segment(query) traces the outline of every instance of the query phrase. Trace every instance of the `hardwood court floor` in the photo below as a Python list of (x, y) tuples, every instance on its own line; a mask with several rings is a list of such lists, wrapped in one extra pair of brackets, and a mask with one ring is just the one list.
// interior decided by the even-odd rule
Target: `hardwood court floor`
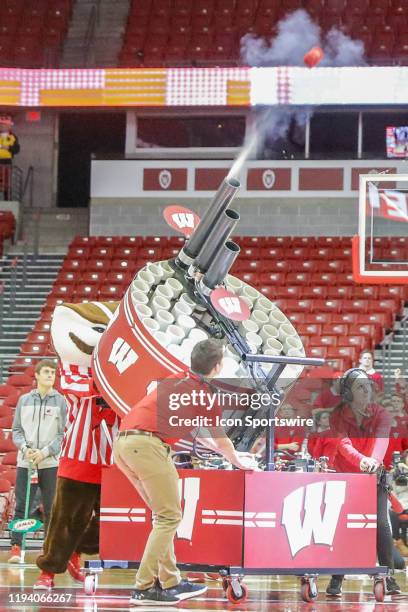
[[(345, 580), (343, 598), (328, 598), (324, 592), (328, 579), (324, 576), (318, 579), (319, 595), (313, 603), (307, 604), (302, 602), (300, 595), (299, 580), (291, 576), (277, 577), (273, 576), (247, 577), (245, 582), (249, 589), (248, 599), (243, 603), (235, 605), (225, 600), (220, 581), (209, 581), (207, 594), (197, 599), (184, 602), (175, 607), (138, 607), (133, 610), (193, 610), (197, 612), (225, 611), (260, 612), (408, 612), (408, 578), (406, 572), (397, 572), (396, 577), (404, 593), (394, 597), (386, 596), (384, 604), (376, 603), (372, 591), (372, 582), (367, 578)], [(59, 601), (41, 603), (32, 599), (35, 594), (47, 594), (42, 591), (33, 591), (32, 586), (38, 575), (35, 559), (38, 553), (28, 553), (24, 565), (6, 564), (7, 552), (0, 551), (0, 611), (25, 611), (48, 612), (52, 610), (94, 612), (118, 612), (129, 609), (128, 601), (134, 577), (134, 570), (105, 570), (99, 577), (99, 586), (94, 598), (84, 595), (82, 588), (75, 584), (67, 573), (56, 577), (55, 599)]]

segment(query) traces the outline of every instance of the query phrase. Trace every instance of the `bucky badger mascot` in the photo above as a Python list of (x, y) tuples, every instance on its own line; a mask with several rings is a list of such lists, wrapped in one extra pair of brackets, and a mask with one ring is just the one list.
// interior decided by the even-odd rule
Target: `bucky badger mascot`
[(99, 524), (101, 477), (102, 467), (112, 465), (112, 442), (115, 438), (119, 427), (119, 417), (104, 402), (94, 384), (90, 367), (92, 353), (119, 303), (90, 302), (77, 304), (64, 303), (55, 309), (51, 326), (51, 339), (60, 361), (61, 389), (66, 398), (68, 415), (58, 472), (56, 492), (52, 508), (48, 532), (44, 545), (43, 553), (36, 559), (41, 574), (34, 587), (40, 589), (51, 589), (54, 585), (54, 574), (68, 571), (75, 580), (82, 582), (84, 578), (80, 571), (80, 553), (95, 554), (99, 553)]

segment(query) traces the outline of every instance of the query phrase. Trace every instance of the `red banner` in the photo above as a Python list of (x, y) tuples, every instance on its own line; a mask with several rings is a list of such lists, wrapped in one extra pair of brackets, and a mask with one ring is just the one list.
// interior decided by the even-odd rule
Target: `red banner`
[(187, 188), (187, 169), (181, 168), (165, 168), (161, 169), (151, 168), (145, 168), (143, 176), (143, 189), (146, 191), (185, 191)]
[(247, 175), (247, 190), (291, 190), (291, 168), (249, 168)]

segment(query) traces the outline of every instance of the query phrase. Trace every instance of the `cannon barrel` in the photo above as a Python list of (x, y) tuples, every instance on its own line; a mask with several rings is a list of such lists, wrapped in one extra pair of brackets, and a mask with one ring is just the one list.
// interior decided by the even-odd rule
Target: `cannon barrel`
[(176, 258), (176, 264), (184, 268), (190, 266), (199, 254), (205, 243), (210, 240), (214, 225), (218, 219), (227, 208), (240, 187), (239, 181), (233, 178), (228, 179), (224, 179), (217, 191), (208, 209), (202, 217), (196, 229), (186, 244)]
[(198, 268), (200, 272), (205, 273), (209, 268), (215, 256), (228, 239), (240, 219), (239, 213), (232, 209), (227, 209), (217, 220), (211, 233), (208, 240), (204, 244), (194, 262), (194, 266)]

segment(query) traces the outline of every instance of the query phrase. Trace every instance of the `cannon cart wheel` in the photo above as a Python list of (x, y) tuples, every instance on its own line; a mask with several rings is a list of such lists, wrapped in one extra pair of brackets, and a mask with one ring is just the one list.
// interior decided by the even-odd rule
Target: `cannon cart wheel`
[(373, 590), (376, 602), (382, 602), (384, 601), (385, 593), (385, 588), (384, 579), (382, 578), (376, 578), (374, 581), (374, 585)]
[(314, 578), (302, 578), (301, 585), (301, 594), (302, 600), (306, 602), (310, 602), (314, 600), (318, 595), (318, 591), (316, 582)]
[(91, 596), (95, 594), (97, 590), (98, 584), (98, 578), (97, 574), (87, 574), (85, 577), (84, 584), (84, 588), (85, 594)]
[(226, 596), (229, 602), (234, 603), (242, 603), (247, 599), (248, 595), (248, 588), (245, 584), (240, 582), (239, 585), (240, 593), (234, 590), (234, 585), (231, 583), (229, 583), (226, 589)]

